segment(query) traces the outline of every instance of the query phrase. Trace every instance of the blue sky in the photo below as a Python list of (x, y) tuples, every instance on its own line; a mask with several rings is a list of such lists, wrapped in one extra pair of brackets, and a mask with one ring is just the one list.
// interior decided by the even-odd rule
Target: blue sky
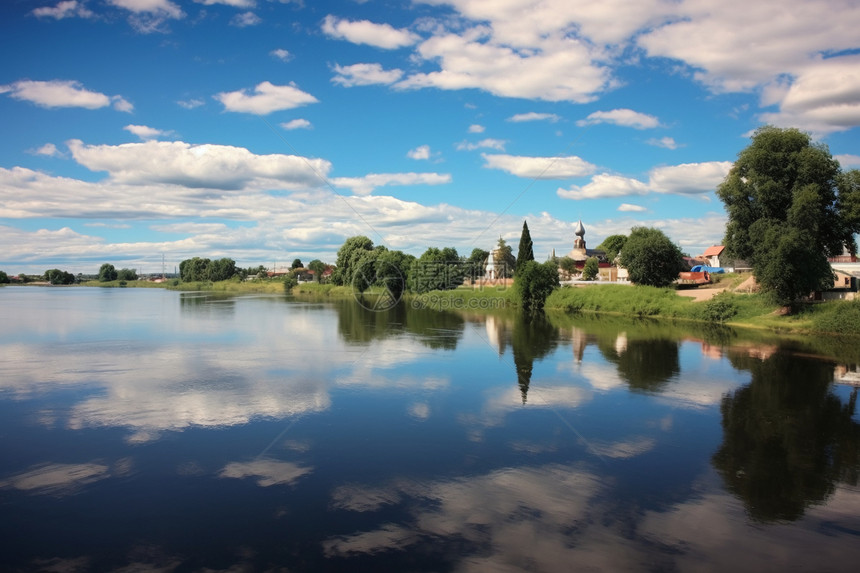
[(428, 247), (452, 246), (467, 256), (475, 246), (489, 250), (501, 235), (516, 247), (524, 218), (529, 224), (537, 258), (571, 250), (575, 221), (583, 219), (589, 246), (637, 225), (657, 226), (692, 256), (722, 240), (726, 215), (714, 191), (755, 128), (766, 123), (802, 128), (826, 143), (845, 169), (860, 167), (860, 4), (841, 0), (603, 0), (417, 0), (412, 2), (279, 0), (10, 0), (0, 5), (0, 133), (0, 268), (11, 274), (56, 268), (94, 273), (103, 262), (147, 272), (161, 271), (162, 254), (169, 269), (190, 256), (233, 257), (240, 266), (287, 265), (295, 258), (332, 262), (344, 238), (361, 233), (379, 244), (419, 255)]

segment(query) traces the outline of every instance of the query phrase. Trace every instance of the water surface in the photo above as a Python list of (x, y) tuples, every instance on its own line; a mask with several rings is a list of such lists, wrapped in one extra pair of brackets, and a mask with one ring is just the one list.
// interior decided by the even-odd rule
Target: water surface
[(0, 289), (0, 533), (4, 543), (4, 567), (12, 570), (309, 571), (675, 571), (766, 570), (853, 571), (860, 562), (860, 425), (856, 405), (856, 347), (837, 341), (788, 342), (756, 339), (725, 329), (682, 330), (660, 323), (569, 317), (530, 321), (507, 315), (459, 314), (401, 307), (379, 314), (352, 302), (308, 303), (275, 296), (225, 298), (164, 290), (9, 287)]

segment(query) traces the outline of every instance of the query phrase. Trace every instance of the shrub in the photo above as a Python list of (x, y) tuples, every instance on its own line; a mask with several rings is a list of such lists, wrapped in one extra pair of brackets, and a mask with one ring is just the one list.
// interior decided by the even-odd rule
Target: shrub
[(701, 315), (701, 319), (715, 323), (724, 323), (733, 317), (738, 314), (738, 307), (734, 300), (734, 296), (726, 292), (722, 292), (703, 304)]

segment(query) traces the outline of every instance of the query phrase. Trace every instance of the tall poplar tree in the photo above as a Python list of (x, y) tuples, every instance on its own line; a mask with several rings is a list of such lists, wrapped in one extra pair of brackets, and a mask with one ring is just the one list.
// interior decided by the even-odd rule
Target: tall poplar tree
[(533, 244), (527, 224), (527, 221), (524, 220), (519, 246), (518, 255), (516, 259), (517, 265), (521, 265), (528, 261), (534, 260)]

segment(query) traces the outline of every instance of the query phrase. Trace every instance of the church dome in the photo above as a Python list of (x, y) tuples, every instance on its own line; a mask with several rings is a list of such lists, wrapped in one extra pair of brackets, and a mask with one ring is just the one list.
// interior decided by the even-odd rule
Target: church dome
[(584, 237), (585, 231), (584, 227), (581, 220), (578, 221), (575, 231), (575, 235), (576, 235), (581, 238)]

